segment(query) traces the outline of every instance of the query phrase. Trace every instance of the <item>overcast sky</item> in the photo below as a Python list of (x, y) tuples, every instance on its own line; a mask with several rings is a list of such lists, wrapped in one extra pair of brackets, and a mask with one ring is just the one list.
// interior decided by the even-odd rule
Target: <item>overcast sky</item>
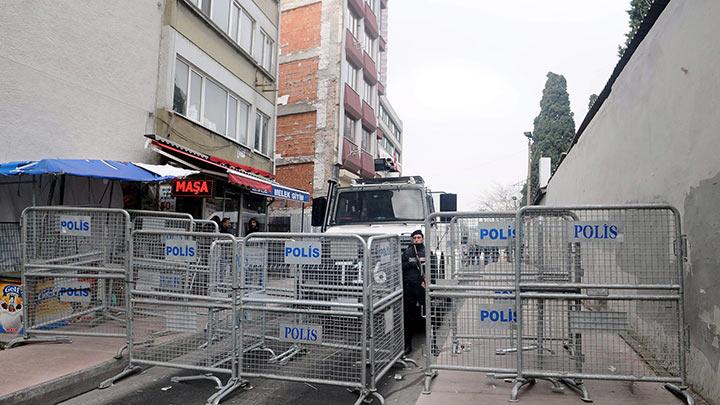
[(393, 0), (388, 2), (389, 11), (388, 34), (388, 98), (403, 122), (403, 175), (422, 175), (432, 190), (458, 193), (458, 209), (475, 210), (484, 193), (495, 184), (507, 185), (523, 181), (527, 174), (527, 141), (522, 132), (532, 131), (547, 73), (551, 71), (566, 76), (576, 130), (586, 115), (590, 93), (600, 93), (618, 60), (617, 49), (628, 29), (629, 0), (525, 0), (503, 1), (473, 0)]

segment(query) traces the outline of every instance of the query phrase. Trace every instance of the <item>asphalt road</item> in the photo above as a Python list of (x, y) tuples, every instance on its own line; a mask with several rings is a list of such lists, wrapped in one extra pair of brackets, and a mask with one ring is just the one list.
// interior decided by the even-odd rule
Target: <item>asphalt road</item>
[[(67, 405), (110, 404), (124, 405), (143, 404), (170, 404), (174, 405), (195, 404), (204, 404), (207, 398), (215, 393), (214, 384), (211, 380), (197, 380), (188, 382), (172, 383), (169, 378), (176, 376), (198, 375), (198, 372), (158, 367), (151, 367), (141, 373), (117, 382), (114, 386), (101, 390), (97, 389), (61, 403)], [(343, 387), (253, 378), (249, 380), (250, 386), (245, 389), (241, 389), (225, 399), (222, 404), (234, 404), (253, 405), (287, 403), (298, 405), (335, 404), (353, 404), (359, 396)], [(384, 398), (386, 404), (415, 404), (421, 392), (424, 374), (423, 365), (424, 337), (419, 335), (414, 338), (414, 351), (409, 357), (418, 361), (419, 367), (410, 366), (407, 370), (399, 366), (390, 370), (378, 384), (378, 391)], [(226, 381), (227, 377), (220, 375), (222, 382)], [(378, 404), (378, 400), (374, 398), (373, 403)]]

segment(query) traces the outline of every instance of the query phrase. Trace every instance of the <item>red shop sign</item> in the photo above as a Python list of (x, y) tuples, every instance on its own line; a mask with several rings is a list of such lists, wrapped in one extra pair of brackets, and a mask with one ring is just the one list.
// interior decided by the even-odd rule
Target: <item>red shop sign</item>
[(174, 181), (172, 189), (172, 193), (174, 196), (197, 197), (214, 197), (214, 180), (193, 180), (179, 179)]

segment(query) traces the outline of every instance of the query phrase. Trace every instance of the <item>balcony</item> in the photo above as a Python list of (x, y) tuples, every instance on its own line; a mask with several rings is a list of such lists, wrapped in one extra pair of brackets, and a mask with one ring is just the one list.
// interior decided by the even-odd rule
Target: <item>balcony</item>
[(361, 48), (361, 44), (359, 42), (349, 30), (346, 30), (346, 35), (345, 50), (347, 59), (354, 65), (358, 67), (363, 65), (363, 52)]
[(361, 151), (360, 147), (356, 145), (347, 138), (343, 138), (342, 164), (345, 169), (356, 174), (360, 174), (362, 167), (362, 162)]
[(364, 101), (362, 103), (362, 124), (364, 128), (373, 133), (377, 128), (377, 121), (374, 110), (369, 104)]
[(363, 75), (372, 86), (378, 82), (378, 75), (376, 65), (374, 60), (366, 53), (368, 52), (363, 52)]
[(347, 84), (345, 84), (344, 99), (344, 107), (346, 115), (347, 115), (356, 120), (360, 119), (363, 115), (363, 104), (360, 99), (360, 96)]
[(378, 127), (376, 132), (376, 136), (378, 140), (382, 140), (384, 136), (384, 134), (383, 130), (379, 127)]
[(384, 36), (380, 36), (378, 39), (380, 52), (381, 51), (386, 51), (387, 41), (382, 37)]
[(362, 16), (364, 13), (364, 4), (365, 4), (363, 0), (348, 0), (348, 5), (351, 10), (358, 16)]
[(378, 82), (377, 85), (377, 87), (379, 95), (385, 95), (385, 86), (380, 82)]
[(374, 159), (372, 155), (362, 149), (361, 154), (361, 161), (360, 176), (367, 178), (375, 178), (375, 172)]
[(370, 7), (367, 3), (365, 3), (364, 14), (364, 19), (366, 31), (372, 38), (377, 38), (379, 34), (379, 30), (378, 26), (377, 17)]

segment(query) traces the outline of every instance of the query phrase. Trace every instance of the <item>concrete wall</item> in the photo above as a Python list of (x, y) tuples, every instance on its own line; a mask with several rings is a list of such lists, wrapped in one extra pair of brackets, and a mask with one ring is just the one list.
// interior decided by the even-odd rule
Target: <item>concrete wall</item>
[(720, 404), (720, 283), (720, 155), (720, 44), (720, 25), (715, 21), (720, 13), (720, 2), (713, 0), (672, 0), (616, 80), (609, 96), (549, 183), (545, 204), (667, 202), (677, 207), (682, 215), (683, 231), (688, 237), (689, 252), (686, 267), (686, 318), (689, 324), (690, 350), (688, 361), (688, 375), (691, 385), (713, 404)]
[(136, 0), (117, 2), (61, 2), (49, 0), (3, 2), (0, 15), (0, 161), (47, 158), (98, 158), (141, 161), (150, 159), (151, 155), (144, 148), (144, 134), (153, 130), (151, 115), (154, 111), (163, 2)]

